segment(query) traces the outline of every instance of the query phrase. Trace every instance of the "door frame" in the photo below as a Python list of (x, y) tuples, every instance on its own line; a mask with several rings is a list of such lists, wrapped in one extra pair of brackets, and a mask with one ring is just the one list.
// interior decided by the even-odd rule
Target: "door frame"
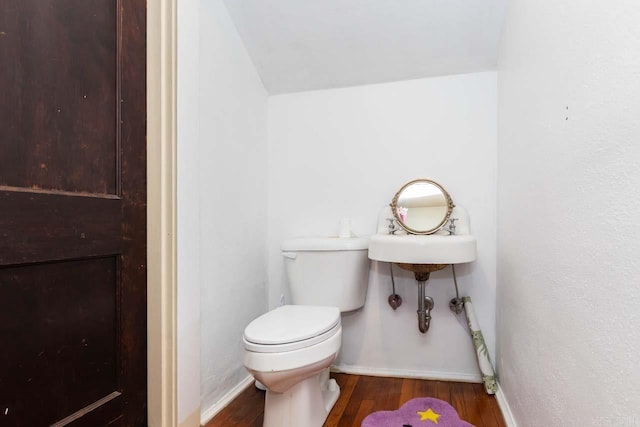
[(177, 0), (147, 0), (147, 225), (147, 323), (148, 327), (147, 346), (148, 426), (153, 427), (173, 427), (177, 425), (177, 387), (176, 302), (177, 279), (176, 242), (176, 149), (177, 145), (176, 126), (176, 86)]

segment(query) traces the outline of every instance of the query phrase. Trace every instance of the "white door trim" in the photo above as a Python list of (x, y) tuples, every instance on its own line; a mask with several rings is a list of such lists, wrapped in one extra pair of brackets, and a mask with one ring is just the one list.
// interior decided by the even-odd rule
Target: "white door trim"
[(147, 267), (148, 375), (148, 425), (152, 427), (173, 427), (177, 425), (176, 313), (176, 132), (176, 0), (147, 0), (147, 7), (147, 232)]

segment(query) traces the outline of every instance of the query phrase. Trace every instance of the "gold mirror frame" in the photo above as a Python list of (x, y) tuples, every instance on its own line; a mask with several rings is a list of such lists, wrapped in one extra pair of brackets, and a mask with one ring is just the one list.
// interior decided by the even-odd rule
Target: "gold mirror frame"
[[(453, 209), (455, 206), (448, 192), (438, 183), (429, 179), (415, 179), (403, 185), (394, 196), (390, 205), (391, 209), (396, 221), (400, 227), (410, 234), (425, 235), (433, 234), (441, 229), (446, 224), (450, 217)], [(435, 227), (429, 230), (416, 230), (409, 227), (401, 220), (398, 214), (397, 203), (401, 193), (408, 187), (416, 183), (428, 183), (433, 185), (440, 189), (446, 200), (447, 207), (447, 211), (441, 222)]]

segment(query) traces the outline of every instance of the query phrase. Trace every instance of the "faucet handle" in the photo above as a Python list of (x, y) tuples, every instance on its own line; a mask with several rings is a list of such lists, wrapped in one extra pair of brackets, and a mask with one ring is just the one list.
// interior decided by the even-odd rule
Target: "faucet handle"
[(448, 232), (450, 236), (451, 235), (454, 235), (456, 230), (455, 220), (456, 221), (460, 219), (458, 218), (449, 218), (448, 220), (449, 224), (448, 227), (442, 227), (442, 230)]
[(394, 234), (399, 228), (396, 224), (395, 218), (386, 218), (387, 221), (389, 221), (388, 228), (389, 234)]

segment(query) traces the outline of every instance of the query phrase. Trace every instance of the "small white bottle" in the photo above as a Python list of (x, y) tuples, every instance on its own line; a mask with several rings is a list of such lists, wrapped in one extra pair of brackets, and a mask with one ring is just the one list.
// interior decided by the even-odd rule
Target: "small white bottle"
[(352, 237), (351, 228), (351, 220), (348, 218), (344, 218), (340, 220), (340, 225), (339, 238), (348, 238)]

